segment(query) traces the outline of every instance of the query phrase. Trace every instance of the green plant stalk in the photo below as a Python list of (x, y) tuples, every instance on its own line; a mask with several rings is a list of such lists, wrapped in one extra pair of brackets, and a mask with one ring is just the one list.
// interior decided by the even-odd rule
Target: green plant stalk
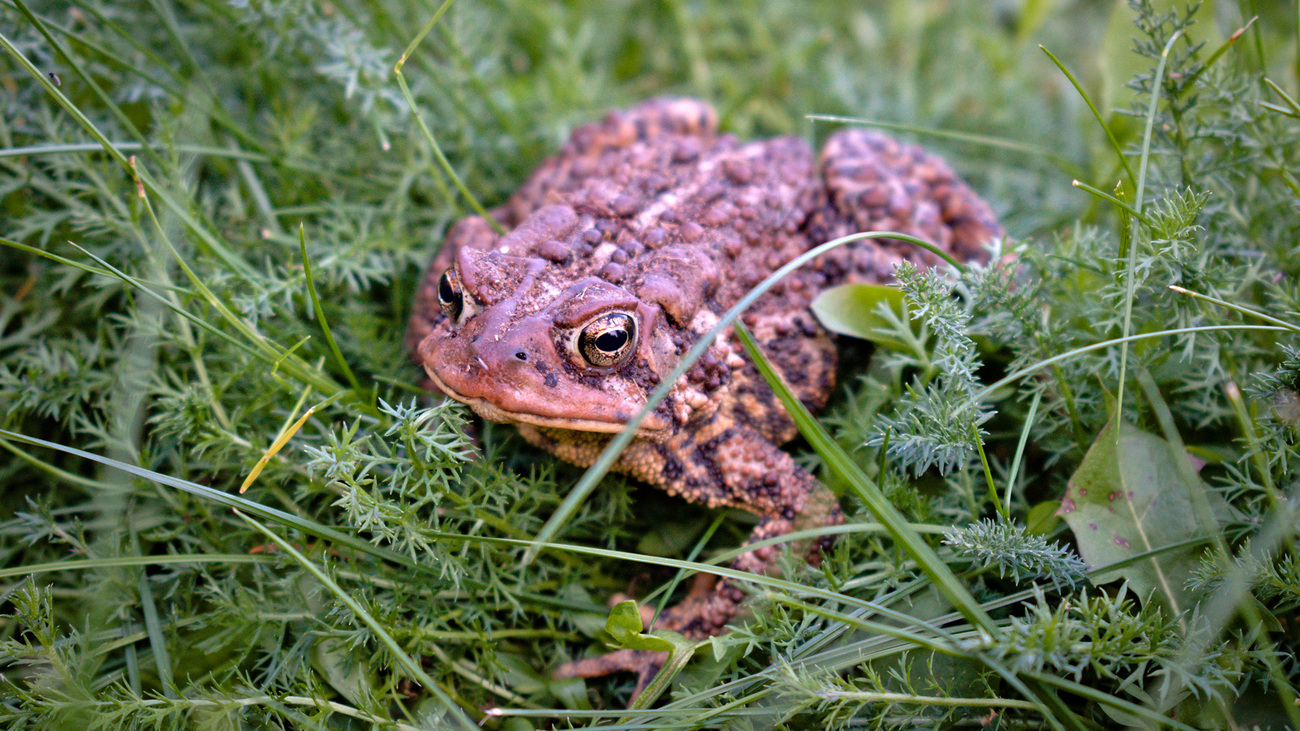
[(971, 438), (975, 445), (979, 456), (989, 501), (994, 507), (1003, 520), (1011, 520), (1009, 510), (1003, 508), (991, 470), (979, 431), (979, 427), (972, 424)]
[[(1144, 199), (1145, 181), (1147, 172), (1156, 113), (1159, 103), (1166, 65), (1173, 46), (1182, 36), (1181, 30), (1172, 34), (1164, 46), (1152, 83), (1151, 98), (1144, 131), (1138, 177), (1133, 207), (1135, 217), (1141, 218)], [(1137, 276), (1136, 263), (1138, 247), (1134, 244), (1130, 248), (1124, 269), (1126, 289), (1122, 322), (1121, 341), (1129, 335), (1132, 329), (1133, 304), (1136, 297)], [(1125, 339), (1121, 345), (1115, 413), (1117, 419), (1122, 420), (1129, 353), (1128, 343)], [(1136, 220), (1131, 226), (1131, 241), (1137, 242)], [(1119, 430), (1115, 431), (1115, 439), (1119, 439)]]
[(358, 397), (363, 393), (360, 384), (341, 352), (329, 326), (319, 299), (311, 269), (311, 265), (305, 242), (305, 228), (300, 222), (299, 227), (299, 243), (301, 256), (304, 269), (304, 277), (313, 308), (325, 338), (337, 365), (341, 368)]
[(1005, 493), (1004, 516), (1009, 515), (1012, 496), (1021, 465), (1031, 429), (1036, 419), (1037, 411), (1041, 403), (1042, 391), (1036, 391), (1019, 438), (1016, 450), (1009, 473)]
[(1253, 15), (1245, 25), (1239, 28), (1215, 50), (1203, 65), (1182, 85), (1184, 90), (1192, 88), (1197, 80), (1231, 48), (1258, 19), (1258, 15)]
[(1283, 329), (1300, 334), (1300, 325), (1283, 320), (1254, 309), (1212, 296), (1192, 291), (1176, 285), (1168, 285), (1172, 291), (1221, 306), (1245, 315), (1259, 319), (1274, 325), (1278, 329)]
[[(635, 437), (640, 424), (666, 397), (676, 382), (704, 353), (720, 333), (735, 322), (742, 312), (780, 280), (801, 266), (824, 253), (838, 247), (855, 241), (879, 238), (889, 238), (910, 242), (940, 257), (959, 270), (964, 269), (949, 253), (922, 239), (898, 232), (870, 231), (841, 237), (805, 252), (779, 269), (753, 288), (719, 319), (718, 323), (698, 340), (683, 356), (677, 367), (663, 379), (661, 384), (649, 397), (646, 404), (609, 443), (534, 538), (540, 545), (549, 542), (595, 488), (599, 481), (613, 465), (622, 451)], [(522, 559), (524, 564), (530, 563), (536, 554), (531, 548)]]
[(1295, 118), (1300, 118), (1300, 104), (1278, 85), (1270, 79), (1264, 77), (1263, 82), (1287, 104), (1285, 108), (1267, 103), (1261, 102), (1262, 106)]
[(233, 512), (240, 518), (277, 545), (281, 550), (326, 587), (336, 600), (348, 608), (361, 623), (368, 627), (378, 641), (388, 649), (393, 661), (405, 671), (411, 679), (419, 683), (439, 700), (452, 719), (467, 731), (479, 731), (478, 726), (465, 715), (465, 710), (435, 681), (426, 673), (417, 661), (413, 660), (380, 623), (369, 614), (366, 609), (323, 571), (309, 560), (290, 543), (256, 520), (236, 508)]
[[(140, 571), (137, 583), (141, 612), (149, 642), (149, 647), (158, 676), (158, 683), (164, 697), (171, 699), (177, 697), (171, 657), (167, 647), (166, 634), (159, 616), (146, 571)], [(137, 532), (131, 527), (131, 541), (133, 550), (137, 556), (141, 555)]]
[(498, 234), (504, 234), (505, 230), (497, 220), (491, 216), (465, 185), (460, 177), (442, 151), (436, 139), (418, 111), (418, 107), (405, 79), (402, 69), (405, 63), (425, 37), (455, 0), (444, 0), (444, 2), (408, 45), (394, 68), (394, 73), (404, 97), (442, 172), (451, 182), (473, 211), (488, 222)]
[(1098, 109), (1076, 78), (1060, 59), (1044, 46), (1040, 44), (1039, 48), (1047, 55), (1067, 79), (1091, 111), (1098, 124), (1105, 132), (1118, 160), (1126, 172), (1131, 183), (1136, 181), (1136, 176), (1129, 163), (1123, 149), (1110, 126), (1106, 123)]
[(1075, 187), (1083, 190), (1095, 196), (1111, 202), (1121, 209), (1121, 213), (1126, 213), (1135, 217), (1144, 224), (1150, 227), (1154, 226), (1154, 222), (1148, 217), (1141, 213), (1138, 209), (1115, 196), (1082, 182), (1078, 180), (1073, 180), (1071, 184)]

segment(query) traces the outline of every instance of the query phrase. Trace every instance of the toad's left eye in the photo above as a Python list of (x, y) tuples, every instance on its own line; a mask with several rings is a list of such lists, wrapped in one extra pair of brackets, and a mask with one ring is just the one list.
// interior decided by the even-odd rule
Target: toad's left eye
[(585, 361), (592, 366), (606, 368), (621, 364), (636, 350), (637, 340), (636, 320), (629, 314), (618, 312), (602, 315), (585, 325), (578, 338), (578, 348)]
[(440, 277), (438, 283), (438, 303), (443, 313), (453, 321), (459, 318), (464, 306), (464, 298), (459, 278), (453, 268), (448, 268)]

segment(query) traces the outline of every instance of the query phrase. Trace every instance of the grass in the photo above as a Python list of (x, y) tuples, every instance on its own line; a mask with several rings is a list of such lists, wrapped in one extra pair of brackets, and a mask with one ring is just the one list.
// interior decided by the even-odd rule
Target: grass
[[(722, 726), (1297, 727), (1295, 446), (1300, 419), (1297, 264), (1298, 18), (1291, 8), (1222, 1), (1201, 8), (1080, 2), (839, 4), (804, 2), (614, 4), (247, 0), (38, 3), (0, 0), (0, 280), (0, 553), (4, 554), (0, 725), (15, 728), (717, 727)], [(631, 678), (553, 682), (547, 673), (560, 661), (605, 651), (606, 597), (633, 587), (651, 603), (682, 574), (727, 564), (748, 531), (749, 517), (689, 506), (623, 479), (539, 459), (506, 427), (470, 424), (463, 407), (425, 402), (400, 338), (421, 269), (451, 221), (504, 199), (575, 125), (656, 94), (707, 97), (735, 135), (799, 134), (816, 143), (846, 116), (885, 126), (942, 152), (998, 210), (1015, 264), (942, 277), (899, 272), (910, 321), (886, 306), (868, 320), (878, 349), (851, 374), (824, 415), (799, 414), (802, 460), (840, 496), (848, 519), (819, 570), (788, 558), (780, 578), (736, 575), (756, 596), (750, 621), (697, 647), (656, 707), (626, 709)], [(637, 643), (635, 629), (616, 623), (612, 635)]]

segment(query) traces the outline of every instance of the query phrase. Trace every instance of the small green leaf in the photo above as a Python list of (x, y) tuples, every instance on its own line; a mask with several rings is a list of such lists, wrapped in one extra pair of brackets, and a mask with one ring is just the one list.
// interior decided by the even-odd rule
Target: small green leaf
[[(1191, 597), (1186, 587), (1187, 579), (1195, 567), (1199, 548), (1195, 539), (1208, 537), (1218, 526), (1200, 523), (1191, 491), (1201, 491), (1217, 510), (1224, 505), (1201, 481), (1187, 485), (1175, 460), (1188, 458), (1186, 454), (1177, 453), (1168, 441), (1113, 419), (1098, 436), (1069, 483), (1058, 514), (1063, 517), (1076, 537), (1081, 555), (1096, 569), (1123, 562), (1122, 566), (1093, 576), (1095, 584), (1125, 579), (1140, 597), (1154, 594), (1176, 613), (1191, 608)], [(1159, 550), (1157, 554), (1136, 560), (1140, 555)]]
[[(903, 348), (907, 345), (894, 334), (899, 321), (905, 322), (902, 290), (896, 287), (876, 284), (845, 284), (823, 291), (810, 306), (823, 326), (835, 333), (865, 339), (886, 347)], [(883, 302), (899, 319), (892, 322), (883, 315), (880, 306)]]
[(639, 608), (635, 601), (628, 600), (616, 604), (610, 611), (606, 625), (606, 629), (619, 647), (623, 649), (650, 651), (666, 651), (671, 652), (675, 645), (670, 641), (658, 636), (643, 634), (644, 627)]

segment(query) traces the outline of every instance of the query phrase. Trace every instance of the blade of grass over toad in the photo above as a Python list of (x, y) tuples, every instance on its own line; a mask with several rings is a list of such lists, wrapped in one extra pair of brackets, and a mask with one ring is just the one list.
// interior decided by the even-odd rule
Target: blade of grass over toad
[(1046, 54), (1068, 80), (1093, 114), (1098, 124), (1105, 132), (1118, 160), (1126, 172), (1130, 181), (1135, 184), (1136, 176), (1130, 165), (1121, 145), (1110, 127), (1105, 121), (1090, 97), (1072, 73), (1059, 58), (1043, 45), (1038, 47)]
[(1086, 177), (1086, 171), (1077, 164), (1048, 150), (1023, 143), (992, 136), (948, 130), (944, 130), (878, 121), (849, 116), (821, 114), (808, 114), (805, 118), (814, 121), (823, 121), (910, 133), (933, 138), (951, 140), (986, 147), (1009, 150), (1051, 161), (1056, 167), (1072, 177)]
[[(743, 324), (738, 322), (734, 330), (754, 364), (774, 391), (804, 437), (836, 476), (850, 488), (933, 583), (935, 587), (963, 617), (982, 632), (994, 637), (1002, 633), (992, 618), (936, 553), (908, 524), (875, 484), (825, 431), (803, 404), (794, 397), (762, 353)], [(1024, 684), (1013, 672), (988, 658), (976, 656), (988, 667), (1034, 702), (1047, 721), (1054, 727), (1084, 729), (1082, 721), (1048, 689)]]
[[(1128, 337), (1133, 329), (1132, 316), (1137, 284), (1137, 244), (1138, 239), (1137, 220), (1131, 223), (1131, 239), (1134, 243), (1130, 248), (1124, 267), (1126, 289), (1122, 325), (1115, 413), (1117, 420), (1122, 419), (1128, 367)], [(1166, 65), (1174, 44), (1182, 37), (1182, 29), (1171, 34), (1163, 49), (1151, 85), (1151, 96), (1142, 143), (1138, 178), (1133, 207), (1135, 216), (1140, 216), (1143, 207), (1146, 177), (1149, 164), (1155, 117), (1159, 104)], [(1116, 430), (1116, 440), (1120, 433)]]
[(440, 701), (445, 709), (461, 726), (469, 731), (479, 731), (478, 726), (465, 715), (465, 710), (451, 698), (443, 688), (427, 674), (417, 661), (413, 660), (385, 629), (358, 601), (354, 599), (326, 573), (309, 560), (290, 543), (253, 518), (236, 509), (235, 514), (265, 536), (326, 587), (336, 600), (346, 606), (360, 622), (370, 629), (376, 639), (387, 648), (393, 662), (404, 670), (410, 678), (424, 687)]
[[(830, 241), (800, 255), (779, 269), (752, 289), (724, 314), (715, 326), (695, 343), (684, 355), (677, 367), (665, 377), (638, 414), (613, 438), (535, 537), (538, 543), (548, 543), (595, 487), (597, 483), (613, 465), (622, 451), (635, 437), (640, 424), (667, 396), (676, 382), (710, 346), (718, 334), (735, 322), (739, 315), (780, 280), (804, 264), (826, 252), (855, 241), (879, 238), (896, 239), (912, 243), (939, 256), (958, 270), (965, 269), (951, 255), (931, 243), (910, 235), (897, 232), (873, 231), (853, 234)], [(531, 547), (521, 559), (526, 566), (537, 553)]]
[(875, 484), (830, 437), (802, 403), (792, 395), (763, 355), (743, 324), (737, 323), (734, 330), (755, 365), (774, 390), (804, 437), (823, 460), (829, 469), (852, 488), (855, 493), (932, 581), (941, 594), (957, 608), (970, 623), (994, 635), (999, 632), (993, 620), (920, 535), (911, 529), (904, 517), (886, 499)]
[(230, 508), (238, 508), (264, 519), (343, 546), (355, 551), (420, 571), (435, 574), (439, 573), (407, 557), (332, 528), (250, 500), (186, 480), (181, 479), (75, 448), (14, 432), (0, 429), (0, 436), (19, 443), (43, 447), (92, 461), (158, 484), (173, 488)]
[(304, 226), (300, 222), (299, 227), (299, 242), (304, 271), (304, 276), (314, 311), (328, 345), (336, 361), (337, 366), (342, 370), (357, 395), (361, 397), (362, 389), (357, 379), (340, 350), (329, 326), (320, 302), (312, 273), (310, 259), (307, 253)]

